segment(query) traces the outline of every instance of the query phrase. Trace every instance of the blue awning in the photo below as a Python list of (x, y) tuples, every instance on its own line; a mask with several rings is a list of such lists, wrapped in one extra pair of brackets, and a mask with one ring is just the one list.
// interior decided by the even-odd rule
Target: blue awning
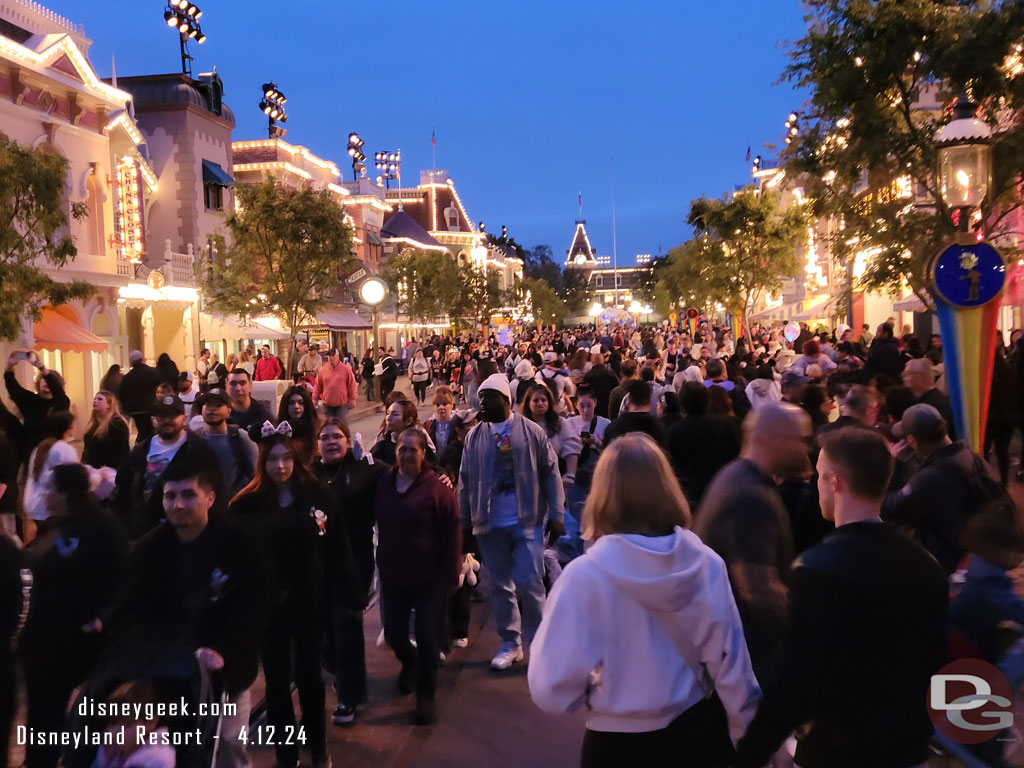
[(202, 160), (203, 180), (204, 184), (212, 184), (224, 187), (230, 186), (234, 183), (234, 179), (218, 164), (207, 160)]

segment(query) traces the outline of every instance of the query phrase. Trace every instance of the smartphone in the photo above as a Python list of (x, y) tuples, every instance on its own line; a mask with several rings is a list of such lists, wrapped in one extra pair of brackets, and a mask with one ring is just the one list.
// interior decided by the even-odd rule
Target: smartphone
[(13, 358), (18, 361), (30, 361), (32, 352), (23, 350), (13, 352)]
[(590, 440), (591, 436), (591, 435), (590, 431), (582, 431), (581, 434), (581, 440)]

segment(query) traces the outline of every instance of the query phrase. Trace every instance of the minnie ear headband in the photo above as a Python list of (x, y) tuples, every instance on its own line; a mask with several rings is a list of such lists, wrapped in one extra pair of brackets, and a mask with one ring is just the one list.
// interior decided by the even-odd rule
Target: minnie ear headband
[(261, 439), (266, 439), (278, 435), (290, 438), (293, 435), (291, 425), (287, 420), (283, 421), (276, 427), (268, 420), (263, 423), (260, 429), (259, 435)]

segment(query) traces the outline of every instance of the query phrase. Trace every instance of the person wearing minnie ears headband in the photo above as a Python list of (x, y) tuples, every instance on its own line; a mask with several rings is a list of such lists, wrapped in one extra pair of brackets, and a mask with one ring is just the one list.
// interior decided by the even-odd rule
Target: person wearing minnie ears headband
[(255, 478), (232, 499), (229, 514), (236, 521), (254, 533), (263, 556), (263, 569), (269, 581), (269, 618), (260, 642), (260, 653), (266, 685), (267, 721), (278, 734), (297, 733), (291, 691), (293, 679), (298, 690), (305, 741), (282, 739), (275, 746), (278, 767), (291, 768), (298, 765), (300, 746), (307, 745), (315, 768), (329, 765), (326, 747), (325, 692), (320, 670), (323, 640), (321, 619), (324, 603), (324, 572), (327, 549), (328, 513), (333, 505), (328, 492), (301, 461), (287, 421), (276, 427), (268, 420), (258, 430), (250, 430), (260, 445)]
[[(333, 497), (332, 507), (327, 512), (331, 524), (328, 531), (328, 584), (331, 619), (327, 657), (329, 666), (333, 661), (334, 683), (337, 702), (332, 718), (334, 725), (346, 725), (355, 719), (357, 707), (367, 699), (367, 681), (363, 616), (368, 605), (374, 570), (374, 506), (379, 478), (388, 471), (388, 465), (374, 461), (368, 454), (363, 456), (347, 425), (338, 419), (329, 418), (321, 425), (317, 437), (318, 456), (312, 462), (312, 472)], [(351, 569), (344, 567), (349, 556), (353, 557)]]
[[(65, 392), (63, 381), (59, 374), (47, 369), (36, 351), (15, 351), (8, 357), (4, 377), (4, 381), (8, 394), (20, 412), (24, 426), (24, 445), (20, 447), (19, 456), (27, 457), (31, 451), (42, 439), (42, 421), (49, 412), (70, 410), (70, 401)], [(36, 392), (31, 392), (20, 385), (15, 376), (15, 370), (18, 363), (24, 361), (39, 370), (35, 383)]]
[(237, 706), (223, 718), (215, 768), (234, 768), (248, 765), (245, 742), (238, 739), (248, 726), (251, 704), (249, 689), (257, 677), (259, 653), (258, 641), (265, 624), (268, 600), (253, 534), (217, 511), (217, 484), (216, 461), (204, 461), (195, 456), (169, 465), (163, 475), (160, 496), (166, 520), (137, 542), (130, 555), (123, 592), (108, 622), (114, 637), (151, 633), (175, 638), (194, 650), (199, 663), (219, 674), (229, 702)]
[[(449, 594), (457, 587), (462, 563), (459, 517), (455, 494), (426, 463), (427, 445), (425, 432), (415, 427), (400, 432), (396, 452), (398, 465), (379, 478), (374, 508), (379, 534), (377, 561), (382, 587), (385, 637), (402, 666), (398, 681), (399, 693), (416, 693), (416, 707), (413, 719), (417, 725), (429, 725), (436, 720), (435, 696), (442, 621)], [(410, 616), (415, 611), (415, 651), (408, 637)]]

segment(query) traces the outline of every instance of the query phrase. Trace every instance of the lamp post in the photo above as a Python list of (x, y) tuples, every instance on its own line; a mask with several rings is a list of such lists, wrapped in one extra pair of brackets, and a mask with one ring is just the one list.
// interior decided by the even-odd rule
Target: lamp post
[(992, 374), (1000, 298), (1005, 282), (1005, 264), (997, 248), (968, 232), (971, 216), (987, 197), (991, 183), (991, 128), (977, 117), (977, 106), (965, 94), (955, 101), (953, 120), (939, 130), (934, 138), (937, 148), (937, 181), (940, 195), (957, 213), (958, 233), (929, 264), (929, 276), (943, 340), (945, 377), (957, 433), (976, 452), (982, 452)]
[(283, 137), (287, 130), (276, 125), (277, 122), (284, 123), (288, 118), (283, 107), (287, 99), (274, 82), (267, 82), (262, 85), (263, 97), (258, 106), (268, 117), (268, 138)]
[(202, 12), (196, 5), (188, 0), (168, 0), (168, 5), (164, 12), (165, 23), (179, 32), (180, 51), (182, 63), (182, 73), (191, 77), (191, 63), (192, 58), (187, 51), (187, 41), (194, 38), (198, 44), (205, 43), (206, 37), (203, 33), (199, 22)]
[(589, 316), (594, 319), (594, 325), (595, 333), (598, 333), (598, 318), (604, 310), (604, 308), (602, 304), (598, 302), (594, 302), (588, 312)]
[(358, 293), (361, 301), (372, 309), (374, 339), (370, 351), (372, 357), (376, 363), (378, 359), (374, 347), (380, 347), (379, 311), (380, 306), (388, 294), (389, 290), (387, 285), (380, 277), (367, 277), (359, 286)]
[(364, 142), (357, 133), (353, 132), (349, 134), (347, 151), (352, 159), (353, 181), (357, 180), (360, 171), (366, 171), (363, 162), (367, 157), (361, 152)]

